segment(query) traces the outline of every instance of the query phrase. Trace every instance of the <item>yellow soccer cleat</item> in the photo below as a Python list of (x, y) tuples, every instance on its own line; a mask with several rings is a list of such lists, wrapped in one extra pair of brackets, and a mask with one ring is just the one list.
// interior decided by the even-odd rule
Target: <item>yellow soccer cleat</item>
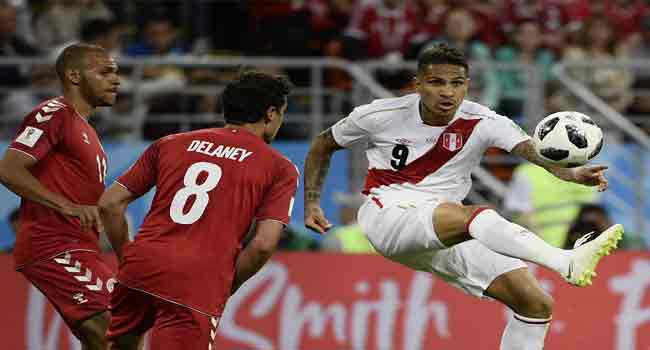
[(592, 233), (586, 235), (577, 240), (571, 253), (571, 259), (567, 275), (563, 276), (568, 283), (581, 287), (584, 287), (592, 284), (592, 277), (596, 276), (595, 269), (602, 257), (610, 254), (617, 246), (618, 241), (622, 239), (624, 232), (623, 225), (617, 224), (612, 226), (590, 241), (589, 240)]

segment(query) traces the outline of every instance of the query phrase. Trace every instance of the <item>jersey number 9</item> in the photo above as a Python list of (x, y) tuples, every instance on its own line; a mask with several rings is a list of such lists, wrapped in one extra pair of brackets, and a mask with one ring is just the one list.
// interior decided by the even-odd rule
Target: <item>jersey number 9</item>
[(393, 159), (391, 161), (391, 165), (394, 169), (399, 170), (405, 167), (407, 159), (409, 154), (409, 150), (407, 146), (401, 144), (397, 144), (393, 149), (392, 154)]

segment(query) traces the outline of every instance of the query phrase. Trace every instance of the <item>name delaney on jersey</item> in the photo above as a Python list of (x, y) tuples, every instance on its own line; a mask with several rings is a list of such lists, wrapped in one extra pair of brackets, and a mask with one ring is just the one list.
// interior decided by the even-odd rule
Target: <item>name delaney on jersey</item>
[(241, 162), (253, 153), (252, 151), (247, 151), (246, 149), (221, 145), (219, 145), (215, 148), (213, 143), (205, 141), (193, 140), (190, 144), (187, 150), (189, 152), (196, 152), (208, 155), (209, 156), (234, 160)]

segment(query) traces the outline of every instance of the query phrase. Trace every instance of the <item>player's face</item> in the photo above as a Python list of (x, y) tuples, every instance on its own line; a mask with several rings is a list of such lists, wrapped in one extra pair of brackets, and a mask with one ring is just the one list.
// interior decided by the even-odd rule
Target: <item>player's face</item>
[(272, 116), (270, 120), (266, 125), (264, 134), (264, 138), (265, 142), (270, 144), (275, 138), (279, 130), (282, 125), (284, 117), (288, 104), (285, 102), (283, 106), (279, 109), (273, 107), (271, 112)]
[(80, 88), (87, 101), (94, 107), (105, 106), (112, 106), (115, 101), (119, 84), (119, 77), (117, 73), (118, 68), (116, 62), (107, 53), (101, 52), (87, 54), (84, 69), (82, 73), (82, 78), (80, 82)]
[(435, 116), (444, 117), (453, 117), (466, 95), (468, 88), (469, 80), (464, 67), (450, 64), (430, 64), (419, 71), (416, 77), (416, 90), (420, 95), (421, 101), (429, 112)]

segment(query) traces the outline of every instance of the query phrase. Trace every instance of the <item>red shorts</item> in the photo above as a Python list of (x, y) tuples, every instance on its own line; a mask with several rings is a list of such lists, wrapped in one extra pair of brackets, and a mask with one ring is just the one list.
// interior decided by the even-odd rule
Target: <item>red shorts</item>
[(66, 323), (76, 335), (75, 330), (81, 322), (99, 313), (107, 311), (109, 302), (109, 295), (115, 283), (114, 274), (103, 260), (100, 253), (88, 251), (71, 251), (46, 260), (41, 260), (25, 266), (18, 270), (39, 290), (43, 293), (60, 314)]
[(210, 350), (214, 349), (214, 342), (218, 325), (218, 319), (177, 304), (138, 290), (132, 289), (118, 283), (111, 297), (111, 321), (107, 335), (108, 340), (112, 340), (128, 334), (144, 334), (147, 330), (152, 329), (149, 335), (149, 349), (184, 350), (191, 349)]

